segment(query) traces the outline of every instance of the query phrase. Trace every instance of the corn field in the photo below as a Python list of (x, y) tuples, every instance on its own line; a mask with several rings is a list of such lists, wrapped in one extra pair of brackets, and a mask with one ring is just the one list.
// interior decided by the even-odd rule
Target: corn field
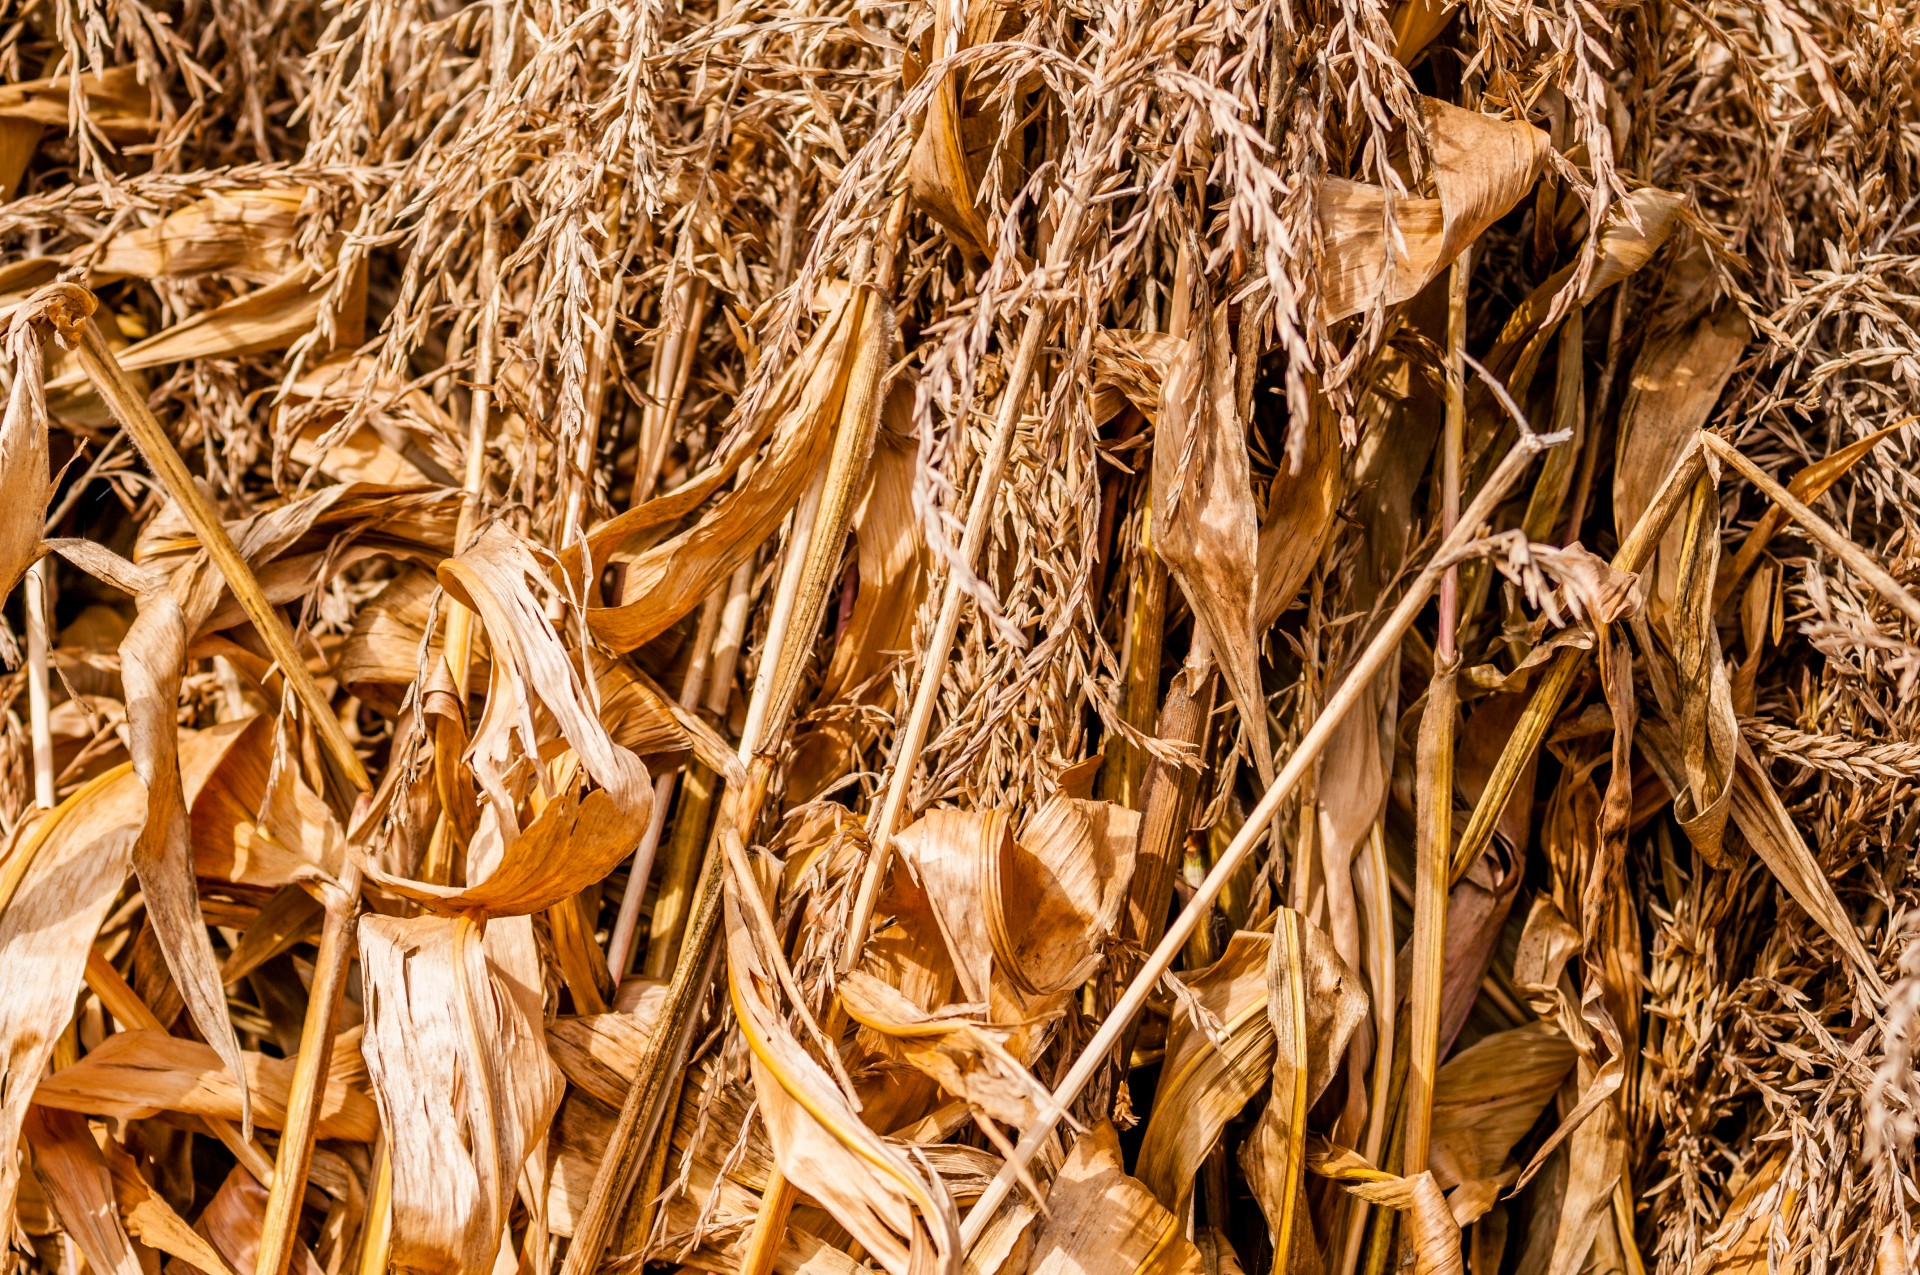
[(1907, 1275), (1920, 1253), (1920, 6), (1884, 0), (0, 0), (0, 1268), (54, 1275), (1636, 1275)]

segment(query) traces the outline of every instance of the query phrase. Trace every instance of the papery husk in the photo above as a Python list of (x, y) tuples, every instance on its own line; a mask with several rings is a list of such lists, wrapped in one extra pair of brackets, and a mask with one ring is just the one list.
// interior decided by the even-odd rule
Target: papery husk
[[(406, 919), (370, 916), (358, 923), (366, 983), (367, 1029), (363, 1046), (393, 1169), (393, 1261), (405, 1269), (465, 1272), (490, 1268), (500, 1242), (516, 1181), (543, 1143), (562, 1094), (561, 1078), (545, 1048), (538, 952), (529, 922), (512, 916), (488, 922), (484, 937), (470, 920), (430, 917)], [(546, 1193), (536, 1180), (537, 1200)]]
[(1100, 1124), (1079, 1136), (1047, 1195), (1047, 1215), (1037, 1235), (1028, 1269), (1034, 1275), (1067, 1275), (1098, 1266), (1135, 1275), (1197, 1275), (1203, 1270), (1199, 1251), (1182, 1232), (1177, 1217), (1160, 1204), (1144, 1184), (1124, 1173), (1117, 1136), (1111, 1124)]

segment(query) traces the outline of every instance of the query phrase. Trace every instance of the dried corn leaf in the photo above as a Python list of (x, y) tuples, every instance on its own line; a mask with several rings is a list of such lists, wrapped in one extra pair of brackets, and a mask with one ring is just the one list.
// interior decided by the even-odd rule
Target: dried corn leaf
[(75, 77), (63, 75), (0, 86), (0, 119), (30, 122), (65, 130), (71, 126), (70, 113), (76, 101), (83, 104), (87, 126), (115, 140), (140, 141), (158, 129), (160, 122), (152, 117), (152, 96), (138, 68), (127, 64)]
[(840, 980), (837, 991), (848, 1017), (871, 1032), (895, 1054), (992, 1119), (1017, 1129), (1031, 1125), (1039, 1113), (1054, 1108), (1049, 1093), (1004, 1046), (1009, 1031), (993, 1028), (978, 1020), (972, 1007), (948, 1005), (931, 1014), (877, 977), (854, 970)]
[[(61, 1030), (73, 1012), (73, 999), (97, 932), (127, 876), (148, 797), (130, 765), (121, 765), (88, 782), (31, 828), (0, 867), (0, 889), (11, 893), (0, 913), (0, 961), (9, 969), (12, 991), (0, 1000), (0, 1042), (4, 1042), (4, 1066), (0, 1070), (0, 1149), (17, 1146), (22, 1121)], [(0, 1217), (10, 1213), (18, 1181), (18, 1158), (10, 1152), (0, 1155)], [(181, 761), (187, 787), (197, 791), (207, 772), (205, 750), (195, 748), (191, 736)]]
[(1220, 959), (1205, 969), (1181, 977), (1190, 994), (1180, 998), (1180, 1014), (1168, 1031), (1167, 1054), (1136, 1163), (1139, 1178), (1172, 1213), (1179, 1214), (1190, 1196), (1196, 1173), (1226, 1125), (1269, 1081), (1274, 1069), (1275, 1026), (1268, 1012), (1268, 966), (1273, 937), (1266, 934), (1242, 932), (1233, 935)]
[(1153, 546), (1181, 587), (1210, 642), (1249, 735), (1256, 762), (1264, 771), (1271, 766), (1265, 700), (1260, 686), (1254, 613), (1258, 547), (1257, 517), (1253, 502), (1245, 426), (1239, 414), (1232, 340), (1224, 301), (1176, 353), (1164, 384), (1154, 438), (1152, 470)]
[[(1747, 320), (1737, 309), (1728, 305), (1679, 328), (1650, 337), (1633, 366), (1618, 428), (1618, 453), (1614, 473), (1614, 521), (1619, 534), (1625, 535), (1649, 506), (1659, 482), (1711, 416), (1750, 338)], [(1673, 605), (1682, 561), (1682, 527), (1674, 526), (1663, 541), (1654, 571), (1654, 594), (1662, 610)], [(1670, 284), (1668, 305), (1683, 310), (1699, 308), (1699, 298)], [(1703, 277), (1695, 287), (1704, 288), (1707, 282)]]
[(1019, 14), (1018, 7), (999, 0), (985, 0), (956, 10), (935, 6), (933, 26), (927, 37), (936, 81), (907, 168), (908, 185), (917, 203), (967, 251), (984, 257), (993, 255), (993, 231), (978, 204), (977, 193), (986, 172), (987, 151), (998, 125), (997, 112), (981, 104), (969, 67), (943, 61), (964, 50), (1000, 37), (1007, 18)]
[[(124, 1030), (114, 1033), (78, 1061), (47, 1076), (34, 1091), (33, 1102), (42, 1107), (124, 1119), (145, 1119), (163, 1111), (238, 1121), (249, 1098), (255, 1118), (263, 1128), (278, 1129), (284, 1125), (295, 1063), (246, 1050), (241, 1055), (246, 1088), (237, 1083), (218, 1054), (206, 1044), (149, 1030)], [(322, 1137), (369, 1142), (376, 1133), (374, 1105), (356, 1082), (358, 1061), (345, 1046), (336, 1048), (334, 1065), (323, 1087), (319, 1122)]]
[[(1787, 490), (1799, 499), (1811, 505), (1883, 442), (1898, 433), (1911, 423), (1909, 419), (1897, 422), (1846, 445), (1800, 469), (1787, 484)], [(1721, 607), (1788, 520), (1786, 512), (1777, 505), (1770, 504), (1741, 543), (1730, 566), (1720, 573), (1716, 595)]]
[[(615, 651), (629, 651), (667, 630), (710, 594), (778, 528), (826, 457), (855, 353), (866, 341), (866, 330), (854, 331), (854, 325), (881, 321), (868, 307), (844, 305), (823, 323), (813, 342), (790, 365), (761, 410), (774, 426), (769, 450), (739, 487), (688, 529), (659, 544), (635, 553), (630, 542), (657, 524), (638, 512), (597, 531), (587, 542), (595, 569), (625, 564), (623, 599), (615, 605), (589, 608), (588, 616), (595, 636)], [(669, 512), (676, 518), (686, 501), (677, 500)]]
[[(176, 707), (192, 618), (170, 587), (158, 584), (137, 597), (138, 614), (120, 645), (121, 669), (127, 712), (128, 747), (134, 773), (146, 792), (146, 811), (130, 856), (147, 904), (148, 918), (184, 1003), (203, 1038), (213, 1047), (239, 1084), (241, 1135), (251, 1136), (253, 1114), (238, 1040), (227, 1013), (225, 992), (200, 906), (191, 845), (191, 824), (178, 747)], [(209, 591), (192, 589), (193, 578), (211, 573), (184, 570), (195, 618), (206, 603)]]
[(1722, 863), (1721, 840), (1729, 810), (1739, 737), (1725, 664), (1721, 655), (1713, 604), (1720, 545), (1717, 492), (1712, 477), (1704, 475), (1695, 485), (1680, 551), (1673, 629), (1674, 657), (1682, 785), (1674, 794), (1675, 815), (1694, 847), (1712, 864)]
[(761, 888), (730, 871), (726, 899), (728, 997), (752, 1055), (751, 1065), (762, 1116), (778, 1163), (787, 1180), (821, 1204), (884, 1268), (896, 1275), (933, 1269), (957, 1271), (961, 1257), (954, 1206), (940, 1178), (917, 1167), (864, 1124), (843, 1092), (790, 1033), (771, 1005), (779, 979), (761, 955), (769, 937), (751, 917), (756, 910), (739, 902), (740, 891)]
[(1384, 187), (1330, 177), (1322, 190), (1320, 216), (1325, 245), (1320, 274), (1323, 310), (1329, 323), (1377, 306), (1390, 306), (1412, 299), (1492, 224), (1512, 208), (1540, 176), (1548, 151), (1548, 136), (1523, 121), (1501, 121), (1430, 98), (1422, 98), (1423, 123), (1432, 148), (1433, 198), (1396, 194)]
[[(466, 887), (446, 886), (397, 877), (369, 864), (368, 876), (390, 891), (444, 911), (520, 914), (548, 908), (605, 876), (629, 854), (651, 817), (653, 789), (640, 759), (608, 736), (580, 669), (547, 619), (542, 604), (550, 585), (530, 551), (512, 533), (496, 523), (465, 553), (441, 565), (441, 580), (451, 593), (479, 616), (493, 638), (495, 653), (485, 710), (465, 755), (485, 798), (469, 857)], [(563, 764), (560, 785), (522, 828), (520, 806), (546, 745), (532, 715), (537, 705), (550, 719), (579, 765)]]
[(28, 1113), (24, 1133), (33, 1153), (33, 1161), (56, 1217), (85, 1257), (90, 1268), (101, 1275), (154, 1275), (155, 1264), (142, 1263), (114, 1205), (112, 1177), (83, 1119), (72, 1114), (37, 1107)]
[(1345, 487), (1337, 423), (1330, 413), (1316, 412), (1307, 420), (1298, 457), (1288, 456), (1272, 479), (1258, 533), (1253, 633), (1263, 635), (1294, 602), (1326, 544)]
[(1264, 974), (1266, 1013), (1275, 1044), (1269, 1100), (1239, 1156), (1257, 1204), (1265, 1217), (1276, 1251), (1284, 1247), (1290, 1269), (1310, 1261), (1315, 1250), (1303, 1204), (1307, 1113), (1327, 1089), (1346, 1058), (1350, 1042), (1368, 1013), (1369, 1001), (1358, 977), (1341, 959), (1331, 938), (1296, 912), (1279, 908)]
[(294, 264), (292, 255), (296, 218), (307, 192), (299, 186), (214, 192), (171, 213), (150, 226), (112, 237), (96, 248), (76, 255), (94, 280), (151, 277), (187, 278), (205, 274), (229, 275), (257, 284), (269, 284), (285, 276)]
[(115, 1202), (129, 1234), (152, 1249), (175, 1258), (208, 1275), (235, 1275), (220, 1252), (180, 1216), (145, 1176), (130, 1153), (110, 1138), (100, 1146), (111, 1177)]
[(1177, 1216), (1164, 1208), (1144, 1184), (1124, 1173), (1117, 1135), (1112, 1125), (1102, 1122), (1079, 1136), (1047, 1195), (1047, 1213), (1037, 1236), (1029, 1269), (1032, 1275), (1079, 1275), (1092, 1269), (1132, 1275), (1199, 1275), (1203, 1268), (1199, 1251), (1184, 1234)]
[[(235, 1166), (203, 1209), (197, 1224), (233, 1271), (243, 1272), (256, 1270), (256, 1262), (264, 1229), (269, 1190), (240, 1167)], [(291, 1265), (294, 1275), (327, 1275), (305, 1243), (295, 1241)]]
[(1550, 1024), (1536, 1022), (1486, 1036), (1448, 1059), (1436, 1073), (1429, 1162), (1437, 1184), (1445, 1191), (1472, 1181), (1498, 1179), (1506, 1170), (1509, 1153), (1540, 1117), (1572, 1067), (1577, 1053), (1566, 1037)]
[(387, 1140), (393, 1180), (393, 1262), (406, 1269), (473, 1272), (490, 1268), (500, 1243), (515, 1182), (543, 1141), (564, 1087), (544, 1043), (541, 965), (530, 922), (514, 916), (492, 920), (483, 935), (471, 920), (422, 917), (408, 919), (368, 916), (358, 924), (368, 1020), (363, 1049)]
[(1405, 1213), (1406, 1239), (1414, 1275), (1464, 1275), (1460, 1230), (1430, 1170), (1405, 1178), (1382, 1171), (1351, 1150), (1322, 1145), (1310, 1152), (1308, 1163), (1315, 1173), (1333, 1180), (1356, 1197)]
[(17, 312), (7, 326), (4, 340), (11, 381), (0, 426), (0, 489), (7, 493), (7, 506), (0, 514), (0, 598), (10, 594), (21, 577), (39, 555), (43, 522), (52, 491), (48, 454), (47, 421), (42, 358), (43, 337), (39, 325)]

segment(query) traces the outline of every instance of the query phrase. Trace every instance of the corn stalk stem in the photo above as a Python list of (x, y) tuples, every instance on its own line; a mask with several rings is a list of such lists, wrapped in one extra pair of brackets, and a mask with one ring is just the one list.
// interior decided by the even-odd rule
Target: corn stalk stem
[(64, 343), (72, 347), (88, 378), (181, 509), (208, 554), (279, 665), (288, 686), (305, 711), (334, 764), (349, 783), (360, 792), (371, 791), (371, 781), (341, 723), (299, 653), (284, 618), (267, 597), (171, 439), (115, 357), (91, 316), (99, 304), (90, 292), (71, 284), (54, 284), (69, 293), (63, 310), (71, 318), (54, 320)]
[[(613, 931), (609, 936), (608, 967), (616, 984), (625, 975), (639, 912), (651, 871), (654, 855), (662, 835), (675, 788), (676, 775), (671, 771), (656, 777), (653, 808), (649, 825), (634, 853)], [(696, 628), (692, 653), (677, 701), (688, 711), (698, 707), (720, 621), (721, 599), (716, 595), (704, 603)]]
[(1013, 1153), (964, 1218), (960, 1235), (967, 1247), (977, 1240), (1021, 1173), (1051, 1138), (1059, 1117), (1079, 1096), (1142, 1008), (1228, 880), (1263, 839), (1276, 813), (1323, 751), (1342, 720), (1362, 698), (1434, 592), (1445, 563), (1463, 550), (1542, 446), (1538, 437), (1524, 431), (1482, 488), (1451, 535), (1447, 537), (1375, 635), (1243, 825), (1054, 1090), (1050, 1111), (1023, 1134)]
[[(855, 333), (866, 333), (850, 375), (828, 471), (833, 477), (818, 516), (819, 526), (806, 554), (806, 610), (797, 623), (809, 636), (818, 630), (834, 582), (859, 488), (849, 477), (865, 473), (873, 451), (880, 413), (880, 394), (890, 342), (884, 299), (890, 290), (895, 248), (903, 231), (905, 195), (894, 200), (883, 239), (883, 254), (875, 268), (876, 283), (863, 303), (868, 309)], [(740, 1268), (740, 1275), (767, 1275), (781, 1245), (797, 1192), (776, 1162), (763, 1196)], [(811, 642), (804, 647), (790, 644), (782, 653), (780, 676), (775, 680), (782, 698), (773, 709), (782, 720), (791, 714)], [(821, 1030), (827, 1049), (833, 1049), (846, 1020), (836, 998)]]
[(305, 1194), (316, 1129), (335, 1037), (337, 1008), (355, 945), (353, 927), (360, 903), (361, 868), (351, 857), (336, 892), (329, 890), (326, 922), (322, 930), (287, 1107), (287, 1114), (278, 1148), (255, 1267), (255, 1275), (285, 1275), (293, 1255), (300, 1208)]
[[(872, 447), (886, 363), (886, 298), (891, 292), (892, 251), (886, 251), (854, 317), (853, 332), (866, 334), (844, 388), (832, 456), (796, 511), (738, 755), (749, 767), (745, 786), (729, 785), (704, 855), (695, 901), (660, 1023), (640, 1060), (639, 1075), (624, 1101), (567, 1256), (562, 1275), (592, 1275), (653, 1143), (662, 1128), (690, 1040), (691, 1028), (719, 960), (717, 936), (725, 870), (724, 840), (730, 834), (748, 842), (759, 818), (778, 753), (817, 634)], [(904, 200), (896, 200), (888, 234), (898, 237), (904, 212)], [(648, 1230), (649, 1200), (637, 1230)]]
[[(1458, 664), (1459, 568), (1450, 565), (1440, 581), (1435, 661), (1420, 733), (1417, 762), (1416, 885), (1410, 971), (1409, 1082), (1405, 1104), (1404, 1172), (1419, 1173), (1427, 1165), (1444, 971), (1451, 840), (1454, 739), (1457, 704), (1455, 673)], [(1455, 262), (1450, 272), (1445, 426), (1442, 440), (1440, 525), (1443, 536), (1451, 536), (1458, 523), (1465, 433), (1464, 358), (1467, 289), (1471, 252), (1468, 248)]]
[[(696, 762), (689, 765), (651, 920), (644, 969), (647, 978), (663, 978), (672, 974), (682, 934), (690, 913), (718, 777), (713, 770)], [(723, 718), (733, 695), (735, 674), (750, 608), (754, 568), (751, 559), (735, 570), (721, 612), (703, 707), (715, 718)]]
[(361, 1254), (358, 1267), (359, 1275), (387, 1275), (391, 1238), (392, 1167), (390, 1154), (383, 1139), (377, 1149), (361, 1240)]

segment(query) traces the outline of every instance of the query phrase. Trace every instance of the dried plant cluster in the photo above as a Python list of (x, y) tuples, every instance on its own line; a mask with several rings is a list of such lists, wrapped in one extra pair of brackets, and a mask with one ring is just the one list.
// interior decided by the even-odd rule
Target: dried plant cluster
[(731, 1275), (1262, 1275), (1904, 1272), (1919, 1269), (1920, 663), (1914, 405), (1920, 398), (1920, 11), (1904, 0), (277, 0), (8, 0), (0, 17), (0, 1206), (7, 1264), (69, 1275), (591, 1275), (652, 1267)]

